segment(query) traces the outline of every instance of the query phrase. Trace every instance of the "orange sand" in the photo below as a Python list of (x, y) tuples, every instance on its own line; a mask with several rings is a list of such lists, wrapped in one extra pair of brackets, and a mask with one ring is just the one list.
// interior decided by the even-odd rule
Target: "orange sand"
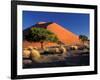
[[(47, 27), (47, 29), (54, 33), (55, 33), (55, 34), (59, 39), (59, 40), (65, 44), (65, 45), (69, 45), (80, 44), (80, 41), (77, 35), (76, 35), (70, 31), (55, 23), (51, 23), (53, 24), (49, 24)], [(40, 43), (36, 42), (33, 42), (31, 43), (27, 41), (24, 41), (23, 43), (23, 47), (26, 47), (31, 46), (40, 48), (41, 47)], [(56, 46), (57, 44), (56, 43), (46, 42), (44, 43), (44, 47), (52, 46)]]

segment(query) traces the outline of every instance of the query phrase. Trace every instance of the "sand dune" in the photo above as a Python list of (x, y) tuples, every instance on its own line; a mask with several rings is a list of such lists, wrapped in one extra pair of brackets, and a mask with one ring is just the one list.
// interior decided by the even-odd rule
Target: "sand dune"
[(48, 24), (47, 29), (56, 34), (60, 41), (64, 43), (65, 44), (79, 44), (80, 41), (79, 40), (78, 36), (73, 33), (70, 31), (66, 29), (65, 29), (61, 26), (55, 23), (53, 23), (49, 25)]
[[(26, 33), (27, 35), (27, 30), (31, 28), (32, 27), (36, 27), (45, 28), (49, 30), (54, 33), (55, 33), (55, 34), (59, 39), (60, 41), (66, 45), (69, 45), (80, 44), (80, 41), (77, 35), (76, 35), (67, 29), (66, 29), (60, 25), (56, 23), (50, 22), (48, 23), (44, 22), (40, 24), (38, 23), (25, 30), (24, 31), (24, 37)], [(40, 43), (36, 42), (38, 43), (31, 42), (33, 43), (27, 42), (29, 41), (24, 40), (23, 45), (23, 47), (32, 46), (36, 47), (40, 47)], [(53, 46), (58, 45), (56, 43), (46, 42), (44, 44), (45, 47), (49, 46)]]

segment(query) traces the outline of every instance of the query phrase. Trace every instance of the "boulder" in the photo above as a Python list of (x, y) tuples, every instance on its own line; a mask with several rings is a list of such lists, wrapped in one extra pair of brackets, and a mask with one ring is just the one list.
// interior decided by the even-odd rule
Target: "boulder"
[(66, 48), (63, 46), (62, 46), (59, 48), (63, 54), (66, 54), (67, 52)]
[(23, 53), (23, 58), (30, 58), (30, 52), (31, 54), (30, 50), (29, 50), (26, 48), (24, 48)]
[(76, 50), (78, 49), (78, 46), (72, 46), (70, 47)]
[(31, 56), (32, 60), (38, 61), (41, 57), (40, 52), (38, 50), (34, 49), (32, 49), (31, 52)]
[(32, 60), (25, 59), (24, 61), (23, 59), (23, 64), (31, 64), (32, 62)]
[(55, 48), (56, 53), (60, 53), (60, 52), (59, 48)]

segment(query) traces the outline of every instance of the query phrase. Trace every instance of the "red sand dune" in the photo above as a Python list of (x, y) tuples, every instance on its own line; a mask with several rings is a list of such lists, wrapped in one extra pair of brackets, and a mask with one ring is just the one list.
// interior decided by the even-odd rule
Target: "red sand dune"
[(66, 29), (59, 25), (55, 23), (53, 23), (47, 26), (48, 31), (49, 30), (56, 34), (60, 41), (64, 43), (65, 44), (79, 44), (80, 41), (79, 40), (78, 36)]
[[(47, 29), (54, 33), (56, 34), (54, 35), (58, 35), (57, 36), (61, 42), (65, 44), (65, 45), (69, 45), (80, 44), (80, 41), (77, 35), (76, 35), (70, 31), (55, 23), (48, 23), (50, 24), (46, 23), (48, 24), (45, 23), (41, 24), (43, 23), (39, 24), (35, 24), (39, 26), (37, 27), (41, 27), (44, 26), (42, 27), (46, 26)], [(34, 47), (40, 47), (41, 46), (40, 43), (35, 43), (37, 42), (33, 43), (35, 42), (30, 43), (30, 42), (24, 40), (23, 45), (23, 47), (33, 46)], [(50, 46), (54, 46), (58, 44), (54, 43), (48, 42), (49, 43), (45, 42), (44, 45), (45, 47)]]

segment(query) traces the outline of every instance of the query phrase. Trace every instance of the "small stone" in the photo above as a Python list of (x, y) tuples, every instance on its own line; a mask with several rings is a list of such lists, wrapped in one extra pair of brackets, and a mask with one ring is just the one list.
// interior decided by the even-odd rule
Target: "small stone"
[(32, 62), (32, 60), (23, 60), (23, 63), (26, 64), (31, 64)]

